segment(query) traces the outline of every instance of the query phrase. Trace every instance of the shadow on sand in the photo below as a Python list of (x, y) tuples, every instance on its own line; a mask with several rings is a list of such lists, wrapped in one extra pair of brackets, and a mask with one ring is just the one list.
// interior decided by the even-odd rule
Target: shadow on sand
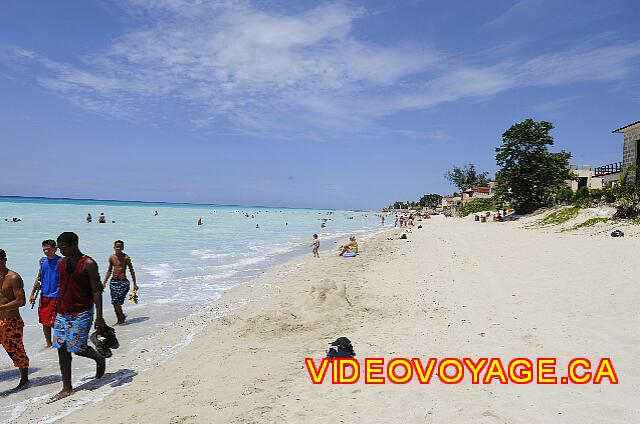
[(121, 369), (117, 371), (105, 374), (102, 378), (98, 379), (91, 377), (87, 377), (86, 382), (76, 387), (74, 392), (79, 392), (85, 390), (92, 391), (104, 386), (110, 385), (112, 387), (117, 387), (131, 382), (138, 373), (136, 371), (128, 369)]
[[(52, 374), (54, 375), (35, 377), (37, 378), (30, 378), (28, 387), (22, 390), (28, 390), (37, 387), (42, 386), (59, 383), (62, 379), (59, 374)], [(19, 392), (13, 389), (11, 389), (0, 392), (0, 398), (2, 398), (17, 392)], [(18, 371), (14, 382), (17, 383), (19, 379), (19, 373)]]
[(137, 317), (129, 319), (126, 320), (125, 325), (137, 324), (143, 322), (144, 322), (150, 319), (151, 318), (147, 316), (143, 316), (141, 317)]
[[(5, 371), (0, 371), (0, 382), (15, 380), (18, 381), (20, 378), (20, 372), (18, 368), (11, 368), (13, 369), (3, 370)], [(30, 367), (29, 370), (29, 374), (35, 373), (36, 372), (40, 370), (40, 368), (34, 367)]]

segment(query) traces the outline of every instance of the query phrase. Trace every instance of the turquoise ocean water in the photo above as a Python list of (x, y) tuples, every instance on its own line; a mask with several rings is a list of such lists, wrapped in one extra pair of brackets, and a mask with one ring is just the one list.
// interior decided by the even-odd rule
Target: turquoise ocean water
[[(125, 240), (125, 252), (131, 256), (138, 277), (140, 304), (124, 306), (132, 323), (122, 328), (121, 336), (131, 340), (150, 337), (154, 326), (164, 326), (219, 298), (224, 290), (254, 278), (270, 266), (303, 252), (309, 252), (313, 234), (318, 233), (322, 250), (335, 247), (335, 241), (343, 241), (349, 234), (362, 235), (370, 234), (383, 229), (375, 213), (302, 209), (81, 200), (0, 197), (0, 247), (7, 252), (9, 268), (22, 274), (27, 297), (37, 272), (42, 240), (54, 238), (63, 231), (73, 231), (79, 235), (81, 250), (95, 259), (99, 265), (102, 278), (106, 270), (108, 256), (113, 253), (113, 242), (118, 239)], [(57, 358), (53, 350), (42, 350), (43, 338), (36, 311), (27, 305), (20, 310), (25, 322), (25, 344), (32, 363), (42, 374), (57, 375)], [(0, 392), (13, 386), (16, 375), (9, 357), (0, 351)], [(15, 401), (0, 399), (0, 416), (16, 416)], [(107, 289), (103, 295), (105, 315), (108, 325), (115, 321)], [(50, 386), (44, 385), (32, 390), (40, 396), (59, 388), (58, 383)], [(103, 211), (108, 223), (98, 224), (98, 216)], [(92, 213), (93, 223), (85, 222), (86, 213)], [(4, 222), (18, 216), (22, 222)], [(203, 218), (204, 225), (196, 226), (198, 218)], [(328, 220), (326, 228), (321, 228), (322, 219)], [(92, 364), (84, 359), (88, 370)]]

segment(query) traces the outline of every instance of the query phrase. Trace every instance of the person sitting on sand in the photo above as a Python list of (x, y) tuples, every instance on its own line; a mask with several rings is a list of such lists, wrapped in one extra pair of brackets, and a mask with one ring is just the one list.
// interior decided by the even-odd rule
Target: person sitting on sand
[(111, 280), (109, 285), (112, 302), (117, 319), (116, 325), (124, 325), (126, 317), (122, 309), (126, 296), (130, 288), (130, 283), (126, 275), (127, 268), (129, 269), (133, 283), (133, 289), (136, 293), (138, 288), (134, 269), (132, 263), (131, 258), (123, 252), (124, 243), (121, 239), (114, 242), (114, 249), (115, 253), (109, 257), (109, 266), (103, 284), (103, 289), (106, 288), (110, 276)]
[(358, 252), (358, 244), (355, 236), (351, 236), (350, 238), (350, 242), (348, 244), (344, 245), (339, 248), (341, 251), (339, 255), (339, 256), (343, 256), (346, 253), (353, 253), (357, 254)]

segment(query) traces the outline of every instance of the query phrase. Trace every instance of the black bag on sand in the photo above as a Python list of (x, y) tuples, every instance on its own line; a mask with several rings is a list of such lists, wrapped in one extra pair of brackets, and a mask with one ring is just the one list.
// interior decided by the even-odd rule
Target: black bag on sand
[(330, 347), (327, 353), (327, 357), (331, 359), (336, 358), (354, 358), (355, 354), (353, 347), (349, 339), (345, 337), (340, 337), (330, 344)]
[(616, 230), (611, 233), (611, 237), (624, 237), (624, 233), (623, 232), (619, 230)]

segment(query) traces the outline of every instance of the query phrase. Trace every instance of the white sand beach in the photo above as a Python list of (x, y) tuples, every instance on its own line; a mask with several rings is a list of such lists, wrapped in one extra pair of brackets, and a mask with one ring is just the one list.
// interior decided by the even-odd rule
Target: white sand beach
[[(272, 269), (257, 280), (229, 290), (219, 302), (162, 334), (149, 346), (141, 346), (134, 357), (110, 359), (106, 384), (87, 383), (76, 395), (48, 406), (43, 399), (33, 401), (17, 423), (51, 422), (61, 416), (64, 423), (392, 423), (640, 423), (637, 395), (640, 388), (640, 368), (635, 366), (640, 346), (638, 273), (640, 237), (610, 238), (606, 234), (562, 233), (523, 228), (522, 222), (480, 224), (468, 219), (446, 219), (438, 215), (410, 233), (408, 241), (398, 240), (399, 228), (362, 243), (360, 257), (342, 258), (324, 253), (320, 259), (298, 258)], [(323, 358), (329, 343), (341, 335), (351, 338), (358, 358), (500, 357), (504, 362), (517, 357), (558, 357), (558, 370), (572, 357), (611, 357), (620, 384), (551, 385), (471, 384), (469, 378), (457, 385), (445, 385), (435, 377), (428, 386), (413, 381), (406, 385), (366, 385), (362, 380), (355, 385), (312, 385), (304, 365), (304, 357)], [(176, 343), (189, 327), (196, 330), (188, 346), (161, 364), (147, 363), (145, 352)]]

